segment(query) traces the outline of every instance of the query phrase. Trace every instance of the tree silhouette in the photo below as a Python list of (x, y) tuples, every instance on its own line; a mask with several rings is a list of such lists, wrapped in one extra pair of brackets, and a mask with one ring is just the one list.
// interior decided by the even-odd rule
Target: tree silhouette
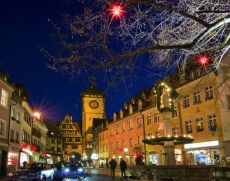
[[(186, 64), (189, 56), (200, 55), (208, 55), (211, 60), (210, 70), (214, 68), (218, 69), (223, 56), (228, 50), (230, 46), (230, 2), (226, 0), (131, 0), (117, 1), (99, 0), (95, 1), (91, 0), (83, 0), (79, 3), (83, 10), (82, 14), (72, 15), (68, 14), (64, 16), (64, 26), (58, 26), (50, 20), (56, 29), (57, 35), (54, 36), (59, 42), (57, 47), (58, 53), (52, 53), (48, 50), (40, 49), (49, 60), (49, 68), (55, 71), (66, 72), (83, 78), (92, 76), (99, 71), (103, 77), (112, 87), (122, 82), (126, 85), (126, 81), (131, 79), (140, 72), (147, 78), (152, 78), (157, 75), (165, 76), (179, 64)], [(111, 16), (109, 9), (113, 3), (121, 5), (124, 12), (123, 17), (115, 19)]]

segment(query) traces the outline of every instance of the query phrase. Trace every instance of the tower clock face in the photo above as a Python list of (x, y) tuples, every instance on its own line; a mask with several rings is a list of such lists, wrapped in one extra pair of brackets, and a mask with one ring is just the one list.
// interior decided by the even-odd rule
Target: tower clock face
[(93, 100), (89, 102), (89, 106), (93, 109), (95, 109), (99, 107), (99, 105), (98, 101), (94, 100)]

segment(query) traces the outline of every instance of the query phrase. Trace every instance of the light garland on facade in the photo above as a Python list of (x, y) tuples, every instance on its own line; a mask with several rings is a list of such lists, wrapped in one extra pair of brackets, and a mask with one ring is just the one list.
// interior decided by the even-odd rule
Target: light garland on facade
[(177, 97), (178, 95), (178, 94), (172, 87), (169, 82), (165, 80), (161, 80), (156, 83), (155, 88), (157, 99), (157, 107), (160, 113), (161, 112), (165, 112), (170, 111), (168, 112), (173, 112), (173, 101), (172, 99)]
[(165, 137), (157, 136), (150, 138), (151, 137), (146, 137), (148, 138), (143, 140), (143, 141), (145, 144), (154, 145), (164, 145), (164, 142), (169, 141), (173, 141), (175, 145), (187, 144), (193, 142), (193, 140), (194, 140), (192, 136), (188, 135), (180, 136), (176, 135), (174, 136), (168, 135)]

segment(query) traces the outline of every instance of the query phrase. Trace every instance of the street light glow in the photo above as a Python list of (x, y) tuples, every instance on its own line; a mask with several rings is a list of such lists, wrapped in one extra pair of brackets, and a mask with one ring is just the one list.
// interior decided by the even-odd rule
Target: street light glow
[(39, 111), (35, 111), (33, 114), (33, 118), (34, 117), (38, 119), (42, 118), (41, 117), (41, 113)]

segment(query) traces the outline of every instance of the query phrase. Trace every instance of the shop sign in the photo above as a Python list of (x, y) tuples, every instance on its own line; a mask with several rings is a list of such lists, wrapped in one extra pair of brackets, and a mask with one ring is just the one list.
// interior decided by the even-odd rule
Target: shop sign
[(210, 147), (219, 146), (219, 142), (217, 139), (216, 141), (212, 141), (204, 142), (197, 143), (185, 144), (184, 147), (186, 149), (202, 148), (206, 147)]

